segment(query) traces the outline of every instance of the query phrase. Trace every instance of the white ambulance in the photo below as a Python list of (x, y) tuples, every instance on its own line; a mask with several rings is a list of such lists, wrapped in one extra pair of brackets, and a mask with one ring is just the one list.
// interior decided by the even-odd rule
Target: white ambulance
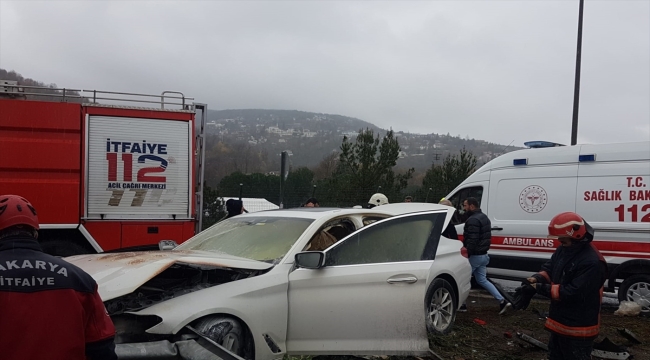
[(614, 292), (618, 289), (618, 300), (637, 301), (646, 313), (650, 311), (650, 142), (615, 144), (564, 146), (550, 142), (536, 141), (525, 143), (530, 148), (505, 154), (482, 166), (446, 197), (459, 211), (457, 230), (460, 236), (463, 232), (463, 220), (462, 201), (468, 197), (474, 197), (480, 201), (482, 211), (488, 215), (492, 224), (492, 238), (488, 277), (515, 280), (520, 280), (539, 270), (541, 266), (551, 255), (559, 244), (557, 240), (547, 238), (547, 227), (551, 218), (560, 212), (573, 211), (584, 217), (595, 229), (594, 243), (608, 262), (609, 274), (606, 291)]

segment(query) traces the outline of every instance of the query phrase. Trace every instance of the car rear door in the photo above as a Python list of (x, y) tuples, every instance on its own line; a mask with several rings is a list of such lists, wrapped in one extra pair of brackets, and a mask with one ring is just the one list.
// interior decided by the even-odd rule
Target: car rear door
[(396, 216), (373, 223), (359, 230), (326, 250), (325, 267), (316, 270), (299, 268), (289, 274), (289, 319), (287, 349), (290, 354), (408, 354), (426, 353), (429, 349), (425, 322), (424, 299), (427, 287), (431, 279), (428, 278), (448, 212), (444, 209)]

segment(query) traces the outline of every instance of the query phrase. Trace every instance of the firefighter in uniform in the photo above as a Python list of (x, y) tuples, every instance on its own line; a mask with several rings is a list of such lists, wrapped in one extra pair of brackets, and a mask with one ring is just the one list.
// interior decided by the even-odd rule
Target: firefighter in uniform
[(97, 285), (92, 277), (77, 267), (59, 258), (43, 253), (37, 241), (39, 225), (36, 211), (29, 201), (17, 195), (0, 195), (0, 357), (4, 360), (113, 360), (117, 359), (114, 342), (115, 328), (97, 292)]
[(544, 327), (550, 332), (549, 345), (549, 360), (569, 359), (574, 360), (591, 360), (593, 341), (599, 333), (601, 304), (604, 284), (607, 274), (606, 262), (600, 253), (591, 242), (594, 235), (592, 227), (578, 214), (571, 212), (566, 212), (557, 215), (552, 219), (548, 227), (549, 237), (557, 238), (561, 244), (556, 250), (549, 261), (543, 265), (541, 271), (525, 280), (515, 294), (515, 309), (525, 309), (535, 293), (551, 298), (550, 310)]

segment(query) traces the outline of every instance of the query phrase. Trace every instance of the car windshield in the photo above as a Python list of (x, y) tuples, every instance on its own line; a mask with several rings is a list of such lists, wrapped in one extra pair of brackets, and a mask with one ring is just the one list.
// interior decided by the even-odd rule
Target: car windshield
[(248, 217), (233, 217), (222, 221), (196, 235), (195, 237), (180, 245), (175, 249), (182, 250), (196, 250), (214, 252), (260, 261), (270, 262), (275, 264), (281, 260), (306, 229), (313, 221), (312, 219), (280, 217)]

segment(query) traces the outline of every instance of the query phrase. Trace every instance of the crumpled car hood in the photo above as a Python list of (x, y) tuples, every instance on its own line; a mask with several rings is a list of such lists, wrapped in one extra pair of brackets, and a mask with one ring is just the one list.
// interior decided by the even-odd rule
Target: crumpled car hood
[(129, 252), (73, 256), (65, 259), (67, 261), (79, 267), (91, 275), (98, 284), (98, 290), (103, 302), (132, 292), (142, 285), (174, 264), (179, 263), (228, 268), (234, 268), (254, 270), (265, 270), (271, 268), (273, 264), (201, 251), (177, 250), (169, 251)]

